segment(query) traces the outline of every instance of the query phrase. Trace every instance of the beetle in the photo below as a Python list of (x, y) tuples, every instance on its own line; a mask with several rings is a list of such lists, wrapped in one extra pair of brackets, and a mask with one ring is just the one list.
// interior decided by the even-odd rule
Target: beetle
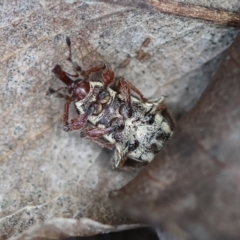
[[(156, 153), (159, 152), (169, 139), (173, 132), (174, 121), (167, 109), (163, 97), (155, 101), (148, 101), (138, 89), (131, 83), (122, 77), (115, 78), (115, 73), (108, 64), (104, 63), (85, 70), (78, 64), (72, 60), (71, 40), (67, 36), (66, 41), (69, 51), (69, 56), (67, 60), (72, 63), (75, 74), (70, 74), (64, 71), (60, 65), (56, 65), (52, 71), (58, 79), (62, 81), (66, 86), (59, 89), (53, 92), (58, 92), (63, 90), (67, 90), (68, 94), (64, 96), (66, 101), (65, 103), (63, 119), (64, 123), (63, 130), (68, 131), (81, 130), (80, 136), (109, 149), (114, 149), (114, 155), (111, 161), (114, 169), (120, 168), (124, 166), (132, 166), (137, 167), (142, 166), (151, 161)], [(69, 109), (72, 102), (74, 102), (78, 115), (69, 121)], [(97, 71), (101, 73), (100, 79), (90, 79), (90, 76)], [(115, 81), (116, 89), (115, 91), (112, 86)], [(131, 94), (132, 90), (137, 96)], [(134, 161), (126, 161), (130, 159)]]

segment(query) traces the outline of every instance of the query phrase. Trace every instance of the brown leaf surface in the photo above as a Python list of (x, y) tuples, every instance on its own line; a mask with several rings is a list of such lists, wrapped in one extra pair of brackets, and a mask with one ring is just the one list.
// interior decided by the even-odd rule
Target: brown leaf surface
[(225, 55), (224, 60), (216, 74), (196, 105), (179, 123), (172, 138), (165, 149), (156, 156), (152, 163), (147, 166), (137, 177), (118, 192), (114, 194), (116, 204), (131, 215), (159, 227), (164, 227), (169, 231), (176, 235), (178, 239), (204, 239), (208, 240), (232, 239), (240, 239), (240, 210), (239, 206), (240, 200), (240, 107), (240, 34)]
[[(135, 3), (119, 5), (110, 2), (94, 1), (34, 1), (14, 0), (1, 3), (1, 17), (0, 26), (1, 30), (0, 49), (1, 60), (0, 69), (1, 88), (0, 97), (1, 106), (0, 153), (0, 238), (5, 239), (11, 236), (16, 236), (31, 226), (53, 218), (71, 218), (75, 219), (88, 218), (106, 224), (118, 225), (133, 222), (128, 219), (119, 217), (113, 210), (108, 201), (108, 192), (123, 186), (136, 175), (137, 171), (112, 171), (109, 160), (112, 153), (104, 150), (93, 144), (79, 138), (79, 133), (66, 133), (62, 131), (62, 118), (63, 100), (45, 97), (48, 86), (56, 88), (62, 85), (52, 75), (51, 70), (56, 63), (61, 63), (67, 71), (70, 67), (64, 60), (67, 56), (65, 38), (67, 34), (76, 45), (79, 37), (83, 38), (89, 50), (100, 53), (112, 66), (118, 75), (123, 75), (141, 90), (146, 97), (157, 97), (168, 94), (168, 103), (175, 116), (181, 116), (194, 105), (217, 66), (222, 53), (229, 45), (237, 33), (236, 29), (185, 18), (165, 15), (153, 9), (140, 7)], [(153, 40), (144, 50), (152, 56), (149, 60), (142, 63), (136, 60), (136, 52), (148, 36)], [(116, 67), (128, 57), (132, 58), (129, 67), (122, 69)], [(225, 5), (219, 0), (219, 7), (231, 10), (231, 0)], [(65, 229), (65, 234), (74, 234), (69, 230)], [(79, 231), (79, 236), (87, 233)], [(102, 230), (95, 227), (96, 233)]]

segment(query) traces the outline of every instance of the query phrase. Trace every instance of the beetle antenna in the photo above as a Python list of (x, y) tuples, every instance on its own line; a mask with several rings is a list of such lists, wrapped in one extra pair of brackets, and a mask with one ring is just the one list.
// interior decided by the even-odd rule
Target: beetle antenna
[(71, 41), (69, 37), (67, 35), (66, 40), (66, 42), (69, 49), (69, 57), (66, 59), (72, 63), (72, 56), (71, 45)]

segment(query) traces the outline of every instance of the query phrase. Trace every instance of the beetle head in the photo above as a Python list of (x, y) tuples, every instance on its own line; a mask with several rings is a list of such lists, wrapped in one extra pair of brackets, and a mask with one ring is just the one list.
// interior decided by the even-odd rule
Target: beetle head
[(85, 98), (89, 92), (90, 90), (90, 86), (89, 81), (85, 80), (78, 80), (74, 81), (67, 75), (65, 71), (63, 71), (60, 65), (56, 65), (53, 69), (52, 71), (56, 76), (59, 79), (65, 84), (67, 85), (66, 89), (67, 88), (69, 93), (74, 100), (79, 101)]

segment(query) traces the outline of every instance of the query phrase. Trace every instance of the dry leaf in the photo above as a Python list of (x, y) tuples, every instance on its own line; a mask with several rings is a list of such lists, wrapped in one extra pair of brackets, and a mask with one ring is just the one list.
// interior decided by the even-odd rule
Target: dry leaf
[(240, 150), (239, 146), (240, 138), (240, 34), (225, 56), (224, 60), (216, 74), (196, 105), (179, 123), (170, 142), (141, 173), (121, 190), (114, 194), (116, 198), (114, 204), (131, 215), (159, 227), (164, 227), (169, 231), (176, 235), (178, 239), (202, 239), (206, 240), (235, 239), (240, 239), (240, 211), (239, 207), (240, 191), (239, 185), (240, 175)]
[[(69, 66), (64, 60), (67, 56), (67, 48), (64, 40), (67, 34), (76, 44), (79, 37), (83, 38), (89, 50), (101, 54), (112, 66), (118, 75), (123, 75), (135, 85), (148, 97), (157, 97), (161, 95), (168, 95), (168, 102), (176, 117), (182, 115), (194, 105), (217, 66), (222, 52), (228, 47), (237, 33), (236, 29), (212, 23), (162, 14), (142, 0), (139, 4), (124, 2), (120, 5), (105, 1), (26, 1), (4, 1), (1, 6), (1, 41), (0, 47), (1, 61), (0, 70), (1, 86), (0, 99), (1, 105), (0, 154), (0, 238), (5, 239), (17, 235), (32, 226), (54, 218), (71, 218), (75, 219), (88, 218), (102, 223), (115, 225), (132, 223), (132, 220), (118, 216), (109, 204), (108, 192), (123, 186), (136, 175), (137, 171), (112, 171), (109, 160), (112, 153), (104, 150), (93, 144), (81, 139), (78, 132), (66, 133), (62, 131), (62, 121), (63, 101), (59, 99), (51, 99), (45, 96), (49, 86), (56, 88), (62, 85), (52, 75), (51, 70), (57, 62), (63, 64), (65, 70), (69, 70)], [(144, 49), (152, 58), (142, 63), (135, 58), (136, 52), (147, 37), (151, 37), (151, 43)], [(214, 7), (230, 11), (240, 4), (236, 2), (217, 0)], [(127, 68), (121, 69), (116, 67), (130, 55), (131, 61)], [(71, 235), (71, 231), (66, 229), (65, 234)], [(86, 232), (79, 232), (80, 236)]]
[(80, 234), (83, 236), (88, 236), (95, 235), (99, 233), (105, 233), (125, 230), (130, 229), (138, 228), (144, 225), (134, 224), (122, 225), (114, 226), (103, 224), (86, 218), (82, 218), (78, 220), (74, 219), (58, 218), (54, 218), (50, 220), (46, 220), (43, 224), (36, 225), (13, 239), (18, 240), (33, 239), (61, 239), (65, 238), (69, 236), (76, 236)]

